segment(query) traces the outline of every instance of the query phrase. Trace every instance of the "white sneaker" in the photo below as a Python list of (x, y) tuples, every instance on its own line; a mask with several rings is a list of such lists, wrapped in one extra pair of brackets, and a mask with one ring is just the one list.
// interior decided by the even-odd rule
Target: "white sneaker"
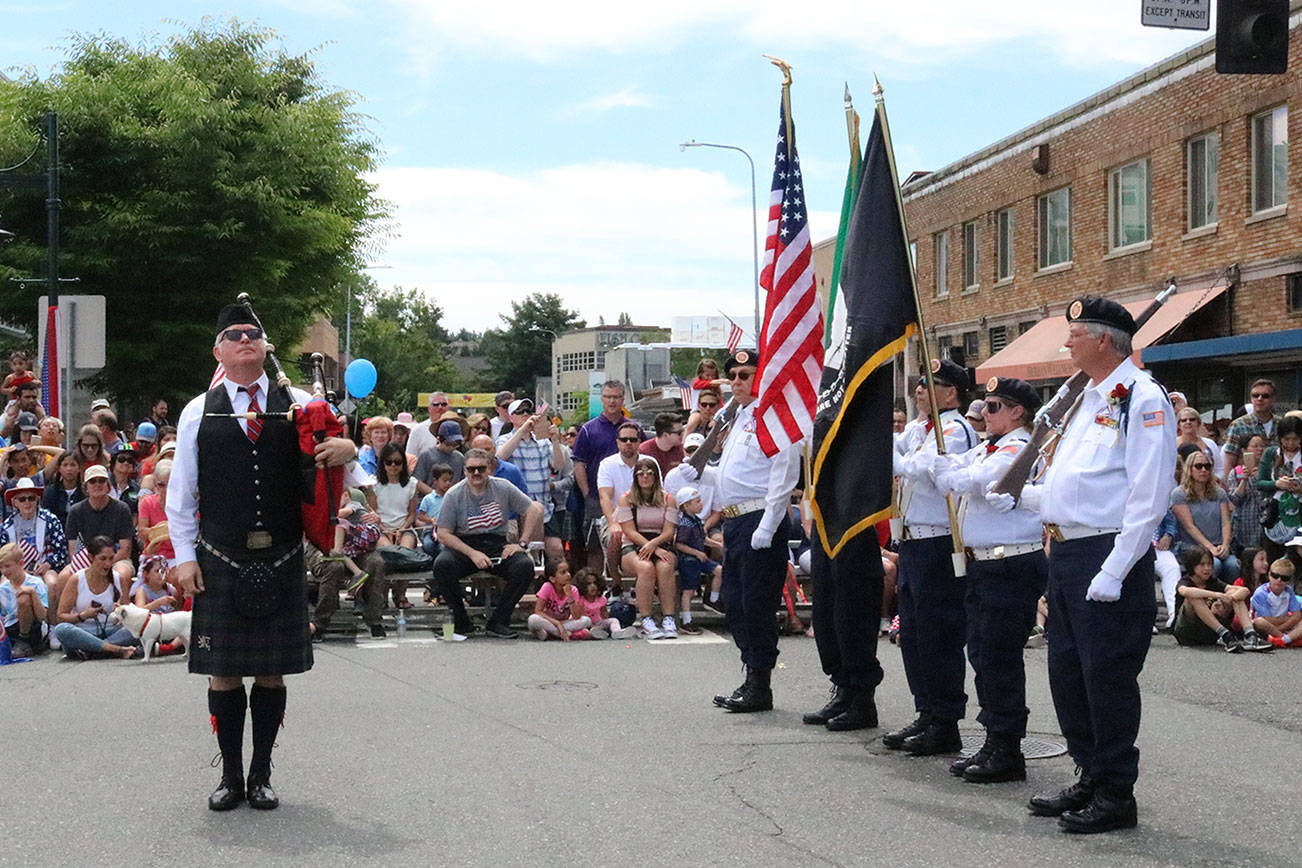
[(663, 634), (663, 638), (670, 639), (678, 638), (678, 630), (673, 616), (665, 616), (662, 621), (661, 628)]
[(891, 620), (892, 619), (884, 617), (879, 619), (879, 633), (884, 635), (889, 632)]
[(664, 634), (660, 627), (657, 626), (651, 616), (647, 616), (642, 619), (640, 627), (640, 636), (645, 639), (652, 640), (663, 638)]
[(544, 641), (549, 638), (548, 632), (542, 628), (538, 628), (532, 631), (531, 631), (537, 640)]
[(611, 639), (626, 639), (636, 637), (637, 633), (637, 628), (633, 626), (619, 628), (618, 630), (611, 631)]
[(598, 627), (589, 629), (589, 638), (597, 640), (604, 640), (610, 637), (608, 633), (605, 629)]

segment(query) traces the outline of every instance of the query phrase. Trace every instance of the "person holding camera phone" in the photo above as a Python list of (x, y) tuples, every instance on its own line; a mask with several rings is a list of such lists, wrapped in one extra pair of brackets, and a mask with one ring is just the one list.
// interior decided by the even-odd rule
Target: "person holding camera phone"
[[(510, 616), (534, 576), (534, 565), (526, 550), (530, 542), (541, 538), (543, 507), (510, 482), (491, 476), (492, 455), (484, 449), (472, 448), (465, 455), (464, 468), (465, 478), (447, 490), (440, 508), (437, 535), (441, 550), (433, 563), (431, 591), (442, 596), (451, 610), (456, 634), (467, 636), (476, 631), (466, 611), (461, 585), (463, 578), (477, 571), (488, 571), (506, 579), (507, 585), (486, 626), (486, 633), (494, 638), (515, 639), (519, 635), (509, 627)], [(522, 516), (519, 544), (507, 544), (508, 519), (514, 514)]]
[(118, 600), (125, 596), (125, 588), (118, 587), (117, 577), (112, 568), (115, 556), (114, 541), (104, 536), (94, 536), (85, 547), (91, 559), (90, 565), (74, 574), (71, 581), (64, 583), (58, 604), (57, 619), (53, 631), (67, 657), (82, 660), (105, 657), (132, 658), (136, 651), (136, 640), (125, 626), (111, 624), (108, 618)]
[(1260, 460), (1257, 479), (1257, 488), (1266, 501), (1262, 521), (1265, 531), (1264, 547), (1272, 561), (1289, 555), (1285, 544), (1298, 534), (1302, 519), (1302, 446), (1302, 419), (1294, 415), (1286, 415), (1277, 426), (1278, 445), (1267, 447)]

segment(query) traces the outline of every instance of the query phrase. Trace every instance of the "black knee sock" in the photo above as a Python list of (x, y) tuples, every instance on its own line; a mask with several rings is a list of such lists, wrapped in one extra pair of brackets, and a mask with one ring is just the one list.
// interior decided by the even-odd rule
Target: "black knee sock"
[(250, 779), (257, 779), (264, 782), (269, 781), (271, 766), (271, 756), (277, 732), (282, 723), (287, 693), (285, 687), (271, 688), (255, 684), (251, 690), (249, 703), (252, 722), (253, 752), (249, 772)]
[(223, 761), (223, 776), (231, 783), (243, 782), (243, 769), (242, 754), (246, 704), (246, 691), (242, 684), (234, 690), (220, 691), (208, 689), (208, 702), (212, 725), (216, 734)]

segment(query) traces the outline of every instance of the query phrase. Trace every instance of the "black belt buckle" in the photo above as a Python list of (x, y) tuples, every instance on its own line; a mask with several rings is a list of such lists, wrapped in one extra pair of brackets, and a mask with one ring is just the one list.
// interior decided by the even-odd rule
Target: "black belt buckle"
[(249, 550), (263, 550), (271, 547), (272, 543), (272, 538), (270, 533), (264, 530), (255, 530), (248, 533), (246, 539), (246, 548)]

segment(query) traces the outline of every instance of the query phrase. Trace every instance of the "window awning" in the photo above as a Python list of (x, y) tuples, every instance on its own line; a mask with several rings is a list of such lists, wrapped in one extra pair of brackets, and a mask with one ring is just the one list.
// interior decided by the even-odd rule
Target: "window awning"
[[(1067, 323), (1060, 315), (1043, 320), (988, 359), (977, 368), (977, 383), (983, 383), (992, 376), (1019, 378), (1031, 382), (1066, 378), (1074, 372), (1075, 367), (1065, 346)], [(1172, 296), (1138, 332), (1132, 341), (1133, 359), (1137, 365), (1142, 364), (1139, 352), (1146, 347), (1158, 343), (1192, 314), (1222, 294), (1227, 287), (1223, 284), (1207, 289), (1187, 290)], [(1150, 304), (1149, 300), (1138, 300), (1124, 305), (1133, 316), (1137, 316)]]

